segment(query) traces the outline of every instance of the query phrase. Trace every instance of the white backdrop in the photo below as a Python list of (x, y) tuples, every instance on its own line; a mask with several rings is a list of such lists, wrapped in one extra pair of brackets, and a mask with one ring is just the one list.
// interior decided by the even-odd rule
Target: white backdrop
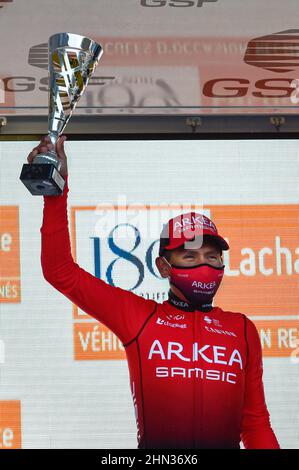
[[(130, 393), (128, 369), (125, 359), (112, 360), (96, 358), (89, 360), (74, 359), (73, 305), (43, 279), (40, 263), (40, 232), (43, 204), (43, 197), (33, 197), (19, 180), (20, 171), (27, 155), (36, 142), (0, 142), (1, 174), (0, 206), (17, 206), (19, 210), (20, 301), (14, 302), (0, 296), (0, 339), (1, 343), (0, 378), (0, 428), (6, 425), (1, 420), (1, 401), (20, 401), (21, 444), (23, 448), (137, 448), (137, 443), (133, 401)], [(252, 140), (248, 141), (133, 141), (66, 142), (69, 172), (69, 217), (71, 206), (95, 206), (100, 203), (115, 204), (119, 197), (125, 197), (128, 204), (192, 203), (205, 206), (230, 205), (252, 205), (298, 204), (298, 169), (299, 141), (270, 141)], [(281, 446), (287, 448), (299, 448), (299, 366), (294, 353), (292, 361), (290, 354), (283, 356), (276, 354), (264, 356), (264, 381), (271, 422)], [(76, 226), (77, 252), (80, 266), (92, 271), (92, 264), (87, 254), (84, 260), (86, 238), (83, 226)], [(288, 319), (298, 323), (298, 302), (296, 314), (283, 311), (277, 316), (265, 315), (270, 320)], [(167, 280), (160, 281), (160, 291), (167, 292)], [(6, 220), (1, 220), (1, 232), (5, 228)], [(298, 247), (298, 230), (293, 235)], [(296, 299), (293, 283), (290, 294)], [(150, 290), (151, 281), (147, 280), (146, 289)], [(294, 276), (298, 286), (298, 272)], [(259, 316), (250, 315), (255, 321)]]

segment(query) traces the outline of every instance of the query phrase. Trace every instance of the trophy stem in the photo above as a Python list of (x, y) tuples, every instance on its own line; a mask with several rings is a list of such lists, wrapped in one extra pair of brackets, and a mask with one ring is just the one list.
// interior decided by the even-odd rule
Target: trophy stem
[(59, 134), (56, 132), (50, 131), (48, 135), (51, 141), (51, 142), (54, 146), (54, 148), (56, 144), (59, 137)]

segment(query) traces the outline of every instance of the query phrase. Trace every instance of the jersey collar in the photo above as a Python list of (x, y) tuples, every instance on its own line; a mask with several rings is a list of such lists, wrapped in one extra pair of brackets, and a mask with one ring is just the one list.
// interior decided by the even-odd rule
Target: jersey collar
[(168, 298), (167, 302), (176, 308), (184, 311), (188, 311), (189, 312), (198, 310), (204, 312), (208, 312), (212, 310), (213, 308), (212, 304), (200, 305), (194, 306), (189, 302), (185, 301), (181, 299), (170, 289), (169, 288), (168, 294)]

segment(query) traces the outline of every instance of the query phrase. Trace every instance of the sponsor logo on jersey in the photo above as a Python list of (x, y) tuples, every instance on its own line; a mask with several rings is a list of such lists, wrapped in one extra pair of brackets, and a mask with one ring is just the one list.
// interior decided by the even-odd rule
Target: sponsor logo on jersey
[(219, 320), (210, 318), (208, 315), (205, 315), (204, 317), (204, 321), (210, 325), (210, 326), (205, 325), (205, 330), (211, 333), (221, 334), (222, 335), (226, 335), (236, 337), (238, 336), (233, 332), (221, 329), (219, 329), (223, 326), (221, 325)]
[(194, 377), (202, 379), (225, 382), (233, 384), (237, 383), (236, 381), (237, 375), (234, 373), (216, 370), (206, 370), (199, 368), (192, 368), (170, 367), (156, 367), (156, 377), (163, 378), (169, 377), (172, 378), (179, 376), (185, 378), (190, 378)]
[(167, 326), (175, 328), (187, 328), (187, 324), (186, 323), (184, 324), (176, 323), (172, 323), (166, 320), (164, 320), (159, 317), (156, 322), (156, 324)]
[(219, 329), (218, 328), (214, 328), (207, 326), (205, 326), (205, 330), (211, 333), (215, 333), (225, 335), (236, 337), (238, 336), (233, 332), (228, 331)]
[(189, 307), (189, 304), (187, 302), (183, 301), (179, 301), (177, 300), (172, 298), (171, 301), (171, 303), (178, 307), (183, 307), (181, 308), (188, 307)]
[(208, 323), (208, 324), (212, 324), (218, 327), (222, 327), (222, 326), (219, 321), (218, 319), (213, 319), (206, 315), (204, 317), (204, 321)]
[[(164, 361), (170, 361), (178, 358), (184, 362), (194, 362), (201, 361), (212, 365), (217, 364), (231, 367), (237, 364), (240, 370), (243, 370), (243, 361), (240, 353), (237, 348), (230, 352), (225, 346), (211, 345), (207, 344), (200, 347), (198, 342), (193, 343), (192, 348), (192, 355), (188, 357), (182, 344), (178, 342), (168, 342), (164, 347), (159, 340), (154, 340), (150, 348), (148, 356), (148, 360), (157, 359)], [(207, 380), (219, 381), (236, 384), (237, 373), (214, 369), (206, 369), (198, 367), (189, 368), (183, 367), (164, 367), (158, 366), (155, 371), (157, 378), (176, 377), (190, 378), (194, 377)]]
[(243, 364), (241, 355), (238, 349), (234, 349), (231, 353), (228, 351), (226, 346), (211, 345), (207, 344), (200, 347), (199, 343), (195, 342), (192, 346), (192, 357), (188, 357), (185, 355), (184, 346), (178, 342), (167, 342), (167, 344), (164, 348), (159, 340), (154, 340), (149, 352), (148, 359), (151, 360), (154, 355), (159, 357), (162, 360), (171, 360), (175, 357), (185, 362), (198, 361), (201, 359), (206, 362), (212, 364), (221, 364), (231, 366), (235, 363), (239, 364), (239, 368), (243, 370)]
[(170, 314), (166, 315), (166, 317), (168, 320), (175, 320), (177, 321), (185, 319), (185, 315), (181, 314), (171, 315), (173, 314)]

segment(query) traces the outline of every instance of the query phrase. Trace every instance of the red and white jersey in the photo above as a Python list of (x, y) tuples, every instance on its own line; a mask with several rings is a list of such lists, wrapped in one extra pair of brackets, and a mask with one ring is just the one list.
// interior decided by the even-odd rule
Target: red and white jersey
[(129, 368), (131, 389), (136, 416), (138, 448), (239, 448), (241, 439), (246, 448), (280, 448), (271, 426), (265, 399), (262, 378), (262, 354), (259, 336), (254, 323), (243, 314), (226, 311), (214, 306), (209, 312), (203, 312), (180, 300), (170, 291), (169, 299), (161, 303), (146, 299), (122, 288), (112, 286), (89, 273), (74, 262), (71, 253), (67, 213), (67, 199), (68, 187), (67, 182), (62, 196), (44, 196), (43, 224), (41, 228), (42, 242), (41, 262), (44, 276), (47, 281), (84, 311), (106, 326), (119, 337), (125, 348)]

